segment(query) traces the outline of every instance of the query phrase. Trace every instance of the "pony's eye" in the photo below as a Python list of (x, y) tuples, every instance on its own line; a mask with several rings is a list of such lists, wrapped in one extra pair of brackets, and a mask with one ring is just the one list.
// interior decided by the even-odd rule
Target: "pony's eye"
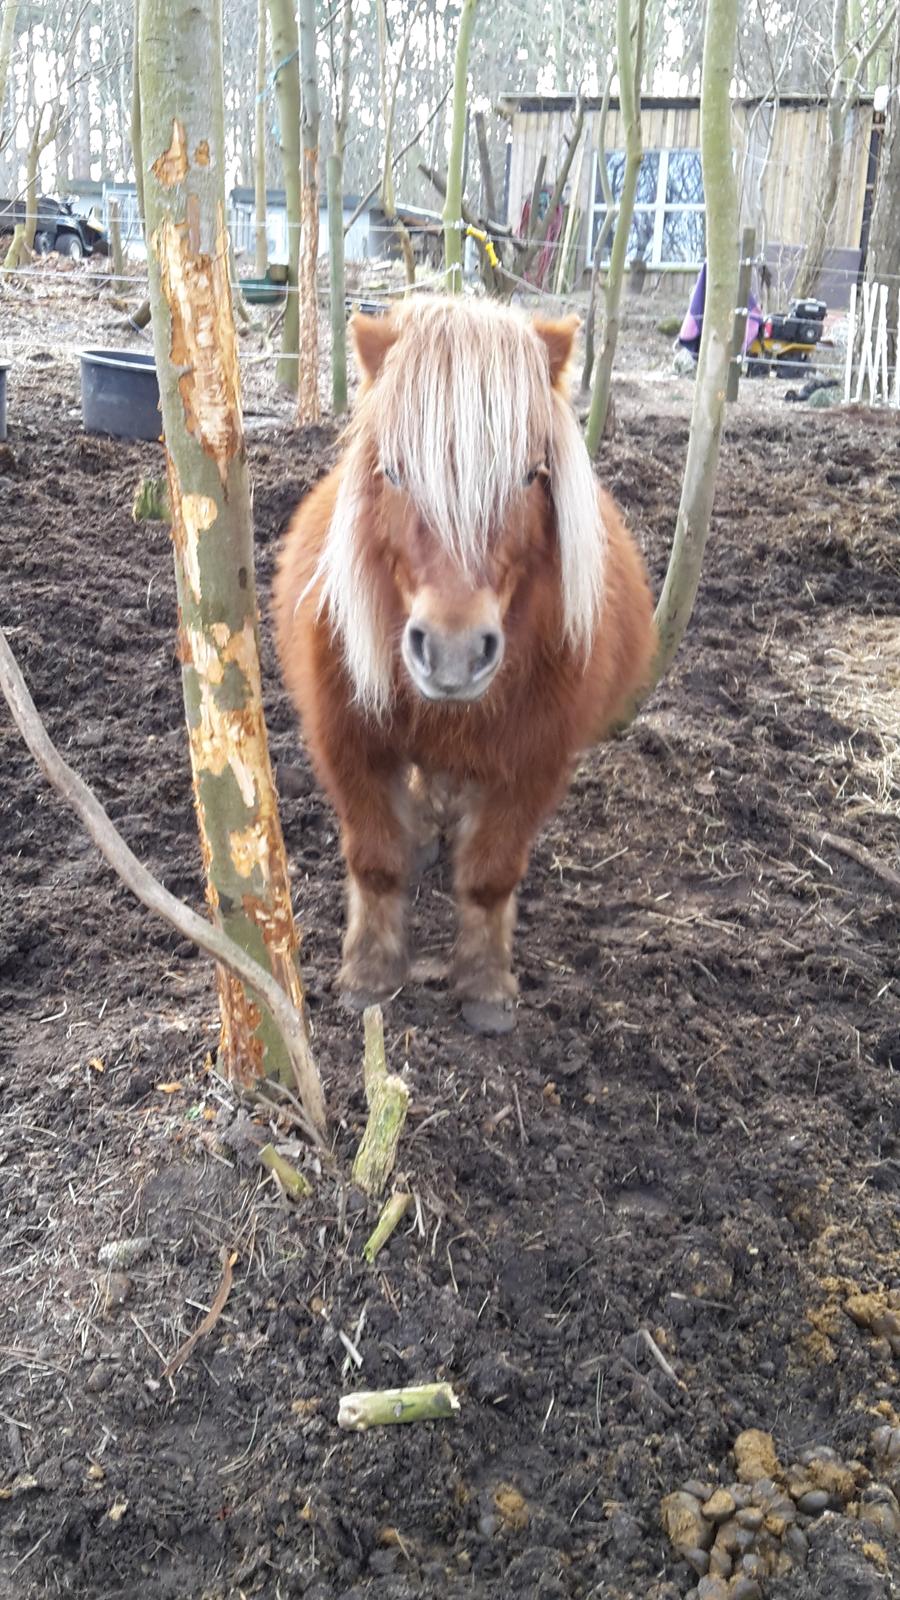
[(543, 464), (538, 464), (531, 468), (526, 475), (525, 482), (526, 486), (531, 486), (537, 478), (547, 471)]
[(392, 467), (386, 464), (382, 464), (381, 470), (384, 477), (395, 487), (399, 488), (401, 482), (399, 473)]

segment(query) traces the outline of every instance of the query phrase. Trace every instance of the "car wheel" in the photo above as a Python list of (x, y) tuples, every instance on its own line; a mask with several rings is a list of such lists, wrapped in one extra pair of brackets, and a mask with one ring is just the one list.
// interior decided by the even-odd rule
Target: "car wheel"
[(33, 246), (35, 254), (43, 256), (49, 254), (53, 247), (53, 239), (51, 234), (44, 230), (40, 230), (35, 233)]
[(68, 257), (74, 261), (81, 261), (84, 257), (84, 250), (80, 239), (74, 234), (62, 234), (58, 241), (57, 248), (60, 255)]

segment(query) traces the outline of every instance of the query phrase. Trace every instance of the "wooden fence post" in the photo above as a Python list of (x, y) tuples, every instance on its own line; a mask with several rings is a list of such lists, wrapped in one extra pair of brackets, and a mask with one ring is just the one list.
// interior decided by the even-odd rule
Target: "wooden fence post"
[(754, 262), (756, 242), (756, 229), (748, 226), (743, 231), (742, 236), (737, 298), (734, 320), (731, 355), (729, 365), (726, 390), (726, 402), (732, 402), (737, 399), (743, 362), (743, 345), (748, 317), (752, 267)]

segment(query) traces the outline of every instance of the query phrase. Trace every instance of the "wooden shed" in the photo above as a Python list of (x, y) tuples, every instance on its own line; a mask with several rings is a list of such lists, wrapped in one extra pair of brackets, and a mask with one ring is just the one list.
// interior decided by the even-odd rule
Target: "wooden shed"
[[(757, 226), (773, 271), (775, 293), (786, 292), (810, 236), (825, 163), (827, 136), (827, 104), (823, 98), (791, 95), (774, 104), (757, 98), (733, 101), (733, 143), (741, 200), (741, 222)], [(700, 97), (646, 97), (641, 101), (644, 154), (628, 258), (641, 258), (648, 273), (664, 277), (674, 294), (683, 293), (693, 281), (705, 251), (705, 214), (700, 157)], [(864, 254), (880, 136), (870, 97), (864, 97), (848, 118), (838, 203), (832, 226), (823, 292), (832, 305), (844, 304)], [(504, 97), (500, 106), (510, 121), (507, 221), (516, 228), (530, 199), (541, 156), (546, 156), (544, 189), (551, 188), (573, 125), (575, 98), (569, 95), (518, 95)], [(584, 133), (570, 172), (567, 201), (576, 208), (563, 275), (552, 265), (545, 283), (551, 288), (582, 283), (605, 211), (598, 164), (599, 98), (585, 101)], [(624, 163), (624, 130), (617, 101), (611, 101), (606, 128), (607, 167), (614, 199)], [(567, 237), (563, 231), (558, 248), (562, 252)]]

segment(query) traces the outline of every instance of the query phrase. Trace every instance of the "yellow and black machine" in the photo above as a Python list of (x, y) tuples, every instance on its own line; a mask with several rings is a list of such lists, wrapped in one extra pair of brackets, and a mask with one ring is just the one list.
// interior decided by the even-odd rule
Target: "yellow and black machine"
[(822, 340), (827, 307), (824, 301), (809, 298), (790, 301), (787, 313), (759, 317), (755, 334), (748, 340), (745, 350), (748, 375), (765, 377), (772, 373), (781, 378), (790, 379), (807, 376), (816, 347)]

